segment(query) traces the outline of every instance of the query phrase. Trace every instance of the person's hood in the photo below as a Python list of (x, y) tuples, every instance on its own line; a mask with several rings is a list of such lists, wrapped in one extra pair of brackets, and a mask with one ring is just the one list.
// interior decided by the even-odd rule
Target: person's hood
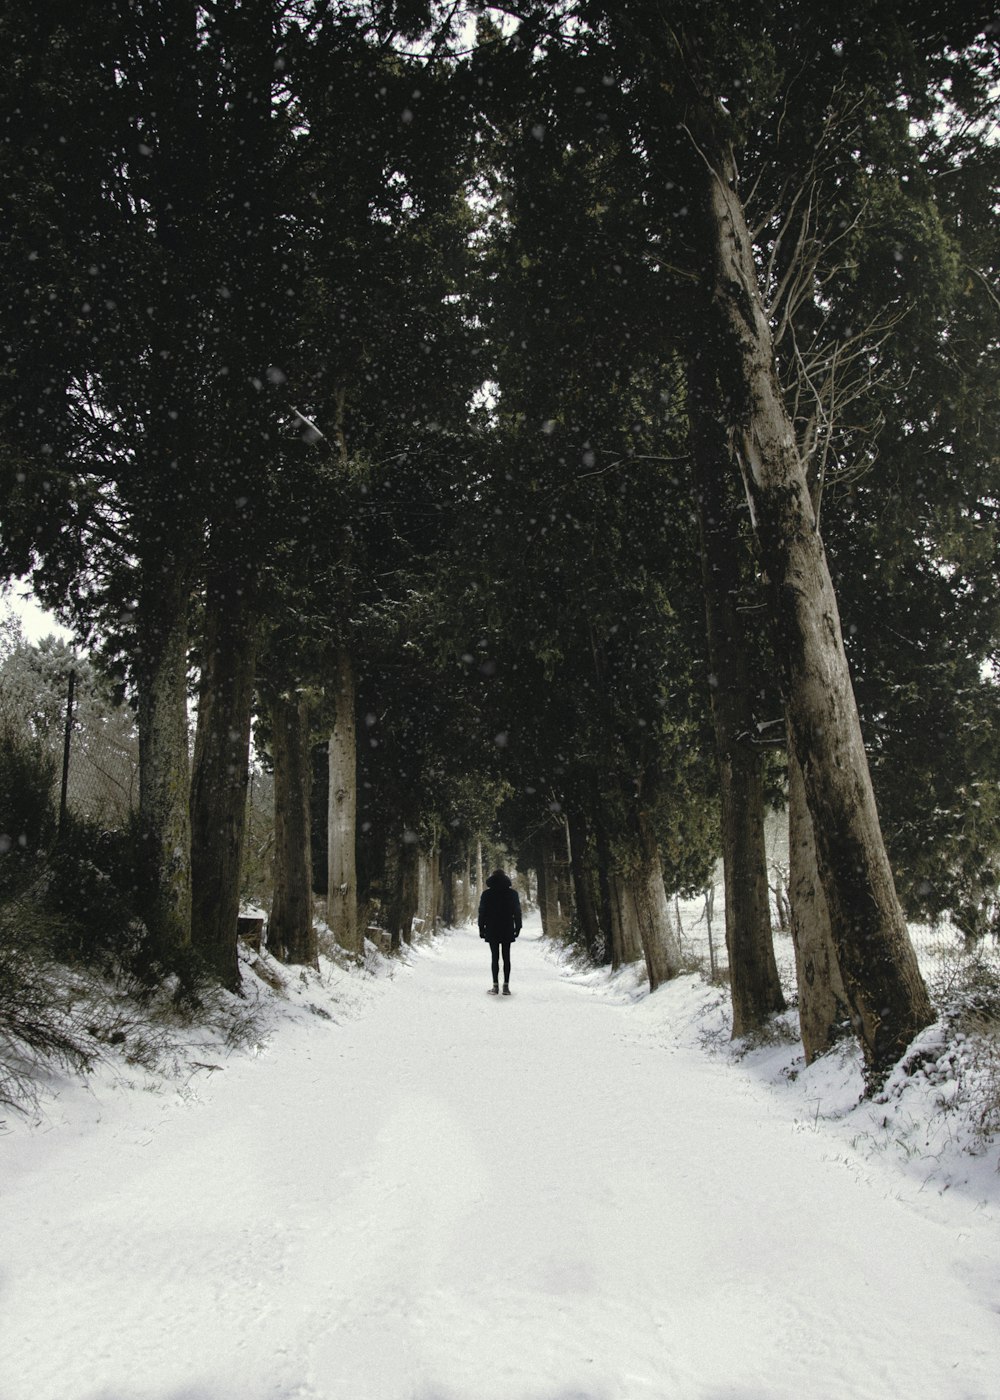
[(497, 870), (492, 873), (486, 880), (487, 887), (496, 888), (511, 887), (511, 880), (503, 871)]

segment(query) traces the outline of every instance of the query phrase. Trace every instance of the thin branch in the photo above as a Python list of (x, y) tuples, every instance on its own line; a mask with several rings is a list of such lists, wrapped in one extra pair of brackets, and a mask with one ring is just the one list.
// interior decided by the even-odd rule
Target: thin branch
[(980, 278), (986, 290), (988, 295), (999, 311), (1000, 309), (1000, 298), (991, 286), (986, 276), (981, 269), (965, 264), (966, 270), (971, 272)]
[(597, 476), (602, 475), (618, 467), (626, 462), (648, 461), (666, 464), (675, 463), (685, 463), (691, 460), (690, 454), (684, 454), (677, 456), (661, 456), (649, 454), (624, 455), (614, 461), (603, 466), (574, 476), (571, 480), (575, 483)]

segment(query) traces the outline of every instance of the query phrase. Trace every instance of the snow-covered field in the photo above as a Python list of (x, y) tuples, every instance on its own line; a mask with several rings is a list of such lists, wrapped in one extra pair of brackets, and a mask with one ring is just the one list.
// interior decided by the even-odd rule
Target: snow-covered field
[(1000, 1187), (996, 1145), (973, 1157), (932, 1127), (948, 1113), (931, 1081), (859, 1106), (860, 1072), (852, 1049), (803, 1071), (795, 1044), (782, 1038), (755, 1048), (729, 1046), (724, 991), (689, 975), (647, 997), (632, 972), (579, 971), (542, 939), (534, 917), (515, 947), (511, 999), (488, 998), (488, 952), (469, 928), (440, 937), (372, 976), (327, 969), (322, 979), (291, 980), (284, 998), (260, 989), (265, 1037), (256, 1052), (190, 1048), (176, 1078), (103, 1069), (85, 1086), (53, 1080), (36, 1125), (8, 1116), (0, 1146), (0, 1397), (4, 1400), (740, 1400), (989, 1400), (1000, 1395)]

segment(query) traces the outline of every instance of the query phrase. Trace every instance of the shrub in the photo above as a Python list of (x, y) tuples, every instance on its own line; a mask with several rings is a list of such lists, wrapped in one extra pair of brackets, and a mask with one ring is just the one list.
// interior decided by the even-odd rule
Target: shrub
[(40, 741), (33, 738), (8, 701), (0, 694), (0, 897), (24, 887), (37, 873), (40, 858), (54, 838), (56, 825), (53, 795), (56, 769), (55, 760)]
[(11, 900), (0, 906), (0, 1102), (24, 1109), (35, 1101), (34, 1083), (41, 1065), (52, 1061), (79, 1071), (88, 1068), (94, 1056), (72, 1015), (73, 989), (66, 972), (48, 954), (53, 932), (50, 922), (31, 901)]
[(59, 840), (46, 861), (42, 905), (52, 921), (52, 953), (63, 960), (94, 965), (109, 974), (128, 966), (135, 960), (145, 931), (136, 914), (135, 891), (130, 877), (122, 871), (121, 848), (125, 841), (123, 833), (110, 833), (85, 820), (73, 817), (65, 822)]
[(931, 1069), (924, 1067), (925, 1074), (956, 1081), (955, 1099), (949, 1105), (963, 1110), (979, 1146), (983, 1147), (1000, 1132), (1000, 958), (995, 951), (979, 946), (972, 954), (957, 954), (943, 963), (934, 981), (932, 991), (939, 1008), (944, 1028), (944, 1049)]

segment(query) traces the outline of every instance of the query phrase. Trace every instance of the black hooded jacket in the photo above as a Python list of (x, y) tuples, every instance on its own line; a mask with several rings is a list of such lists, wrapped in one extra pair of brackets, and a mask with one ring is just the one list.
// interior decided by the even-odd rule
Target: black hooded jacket
[(508, 876), (503, 871), (495, 871), (489, 877), (479, 903), (478, 924), (481, 937), (492, 942), (514, 941), (522, 927), (522, 915), (519, 897)]

